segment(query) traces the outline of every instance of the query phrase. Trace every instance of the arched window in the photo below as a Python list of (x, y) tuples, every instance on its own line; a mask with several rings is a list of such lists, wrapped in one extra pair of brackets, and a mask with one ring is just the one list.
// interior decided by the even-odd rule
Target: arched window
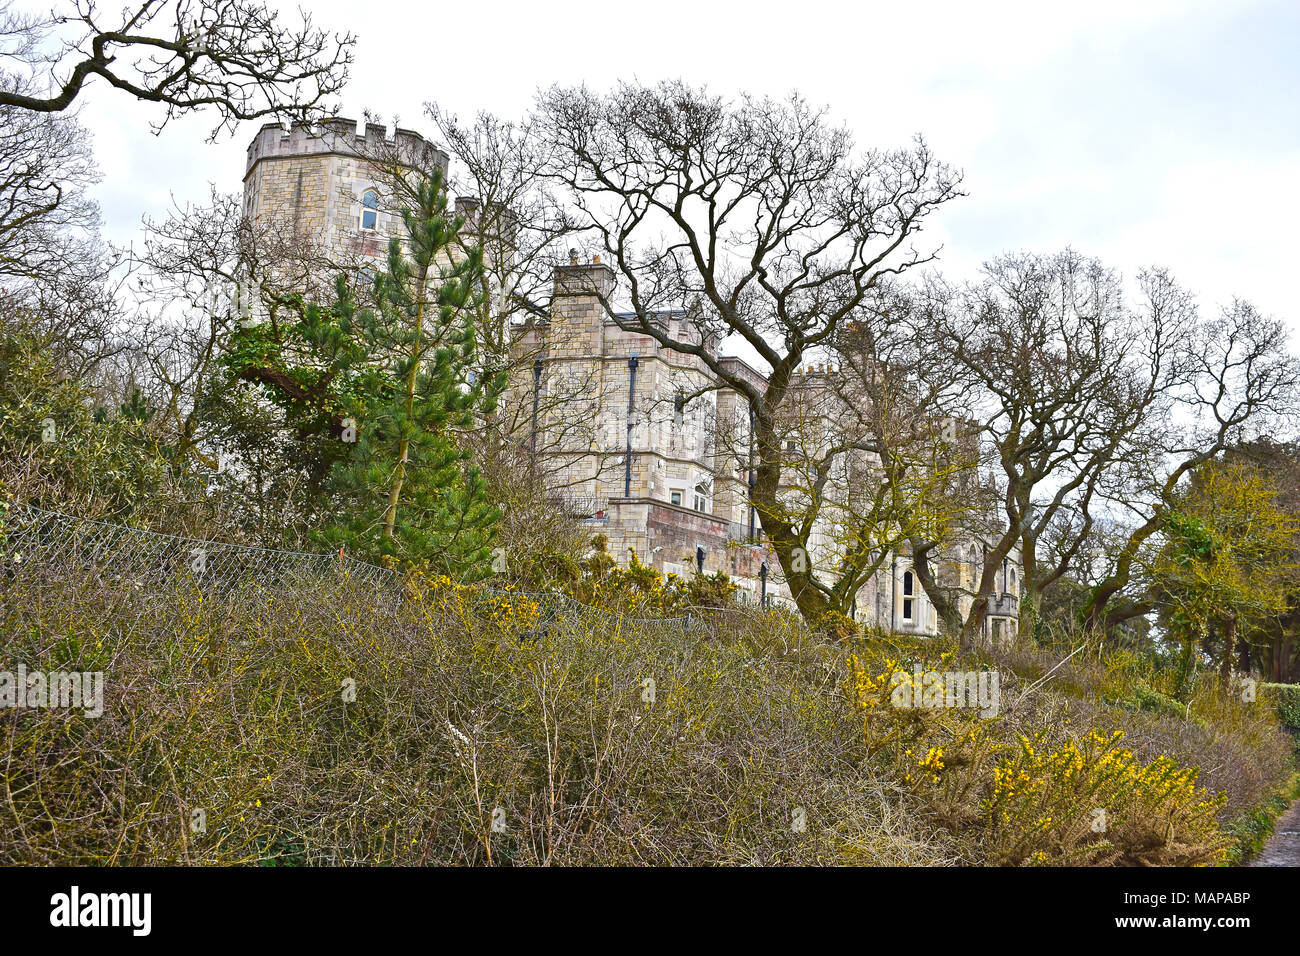
[(913, 572), (909, 570), (904, 573), (903, 578), (903, 620), (909, 622), (913, 620), (914, 616), (914, 601), (915, 581)]
[(1016, 589), (1016, 572), (1014, 567), (1009, 569), (1009, 589), (1010, 593), (1015, 593)]
[(694, 510), (704, 512), (709, 512), (709, 502), (711, 495), (711, 483), (706, 479), (700, 481), (695, 485), (694, 494)]
[(379, 202), (379, 197), (377, 191), (369, 188), (362, 196), (361, 229), (371, 231), (377, 229), (377, 222)]

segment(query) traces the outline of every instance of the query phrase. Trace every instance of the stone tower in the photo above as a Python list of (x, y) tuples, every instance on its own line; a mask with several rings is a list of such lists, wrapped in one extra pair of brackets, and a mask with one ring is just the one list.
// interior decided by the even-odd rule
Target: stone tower
[(333, 262), (344, 265), (385, 256), (389, 237), (401, 232), (401, 220), (391, 200), (392, 190), (381, 166), (395, 162), (408, 167), (447, 170), (448, 156), (415, 132), (398, 128), (390, 139), (381, 124), (368, 123), (360, 134), (355, 120), (334, 117), (318, 125), (296, 124), (287, 129), (277, 124), (263, 125), (248, 147), (244, 185), (244, 216), (288, 239), (313, 244)]

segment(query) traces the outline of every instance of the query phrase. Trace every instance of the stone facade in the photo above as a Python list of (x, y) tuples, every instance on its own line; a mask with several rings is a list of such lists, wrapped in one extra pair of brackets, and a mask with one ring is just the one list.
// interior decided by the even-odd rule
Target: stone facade
[[(665, 573), (724, 572), (735, 578), (744, 599), (758, 601), (762, 591), (761, 566), (774, 570), (768, 595), (777, 596), (775, 557), (751, 541), (742, 524), (745, 509), (736, 496), (734, 470), (724, 465), (716, 435), (720, 404), (735, 400), (733, 394), (718, 392), (712, 373), (698, 357), (662, 347), (653, 337), (623, 329), (605, 307), (615, 290), (615, 272), (597, 259), (589, 264), (575, 261), (557, 268), (551, 322), (536, 325), (520, 338), (519, 348), (539, 358), (545, 371), (541, 386), (549, 400), (537, 428), (542, 434), (581, 417), (595, 422), (581, 446), (542, 439), (548, 457), (561, 464), (550, 472), (550, 482), (569, 498), (589, 503), (583, 508), (594, 531), (606, 535), (610, 552), (625, 563), (633, 554)], [(684, 313), (664, 313), (655, 318), (687, 341), (693, 332)], [(517, 398), (526, 402), (531, 387), (524, 387)]]

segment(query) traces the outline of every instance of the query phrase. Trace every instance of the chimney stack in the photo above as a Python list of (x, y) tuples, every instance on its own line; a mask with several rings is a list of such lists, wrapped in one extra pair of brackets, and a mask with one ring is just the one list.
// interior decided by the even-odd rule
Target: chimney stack
[(575, 330), (581, 328), (594, 335), (598, 333), (608, 314), (607, 305), (612, 297), (616, 286), (615, 273), (610, 266), (599, 261), (598, 255), (591, 263), (580, 262), (578, 250), (570, 249), (569, 264), (557, 266), (554, 273), (554, 294), (552, 304), (552, 321), (556, 324), (564, 324)]

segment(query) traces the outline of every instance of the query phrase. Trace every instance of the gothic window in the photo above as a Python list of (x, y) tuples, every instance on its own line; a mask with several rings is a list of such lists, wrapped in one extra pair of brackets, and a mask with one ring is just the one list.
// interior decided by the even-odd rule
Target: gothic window
[(903, 620), (909, 622), (913, 620), (914, 614), (914, 601), (915, 581), (913, 572), (909, 570), (904, 573), (903, 578)]
[(379, 198), (377, 191), (369, 188), (362, 197), (361, 230), (373, 231), (377, 229)]
[(709, 512), (709, 498), (711, 490), (710, 484), (706, 479), (697, 483), (694, 490), (694, 510), (705, 512)]

